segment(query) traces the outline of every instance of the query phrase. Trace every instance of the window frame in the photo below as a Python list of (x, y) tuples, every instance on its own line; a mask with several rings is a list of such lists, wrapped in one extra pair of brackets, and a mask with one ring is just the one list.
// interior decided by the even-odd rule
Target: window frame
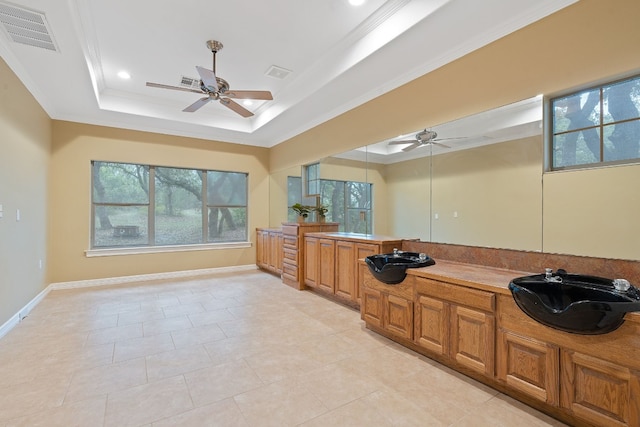
[[(89, 249), (85, 251), (87, 257), (98, 256), (121, 255), (140, 253), (175, 252), (186, 251), (251, 247), (249, 236), (249, 173), (245, 172), (183, 167), (102, 160), (91, 160), (90, 165), (91, 172), (90, 197), (90, 228)], [(194, 171), (201, 177), (201, 195), (200, 206), (202, 221), (202, 236), (200, 243), (180, 243), (160, 244), (156, 243), (156, 226), (155, 222), (156, 208), (156, 168), (172, 169)], [(148, 172), (148, 192), (147, 203), (111, 202), (95, 201), (95, 168), (97, 163), (132, 165), (147, 168)], [(96, 246), (96, 229), (97, 225), (96, 208), (101, 206), (106, 207), (117, 207), (140, 206), (147, 208), (147, 236), (146, 243)], [(225, 207), (241, 208), (245, 209), (244, 239), (215, 241), (211, 241), (209, 234), (209, 209)], [(214, 200), (208, 201), (208, 172), (219, 173), (239, 174), (244, 176), (244, 205), (231, 203), (221, 204)]]
[[(611, 126), (640, 121), (640, 108), (637, 117), (618, 120), (606, 121), (604, 114), (604, 89), (618, 84), (636, 80), (640, 85), (640, 74), (636, 73), (612, 79), (602, 80), (592, 84), (582, 86), (557, 93), (551, 96), (545, 97), (543, 117), (545, 122), (544, 129), (544, 173), (599, 168), (640, 163), (640, 151), (637, 157), (612, 160), (604, 160), (604, 142), (606, 138), (604, 129)], [(554, 132), (554, 127), (556, 120), (554, 109), (554, 101), (586, 93), (592, 91), (599, 91), (599, 123), (592, 126), (585, 126), (560, 132)], [(598, 134), (599, 154), (595, 162), (558, 166), (554, 164), (555, 136), (564, 135), (594, 128)]]

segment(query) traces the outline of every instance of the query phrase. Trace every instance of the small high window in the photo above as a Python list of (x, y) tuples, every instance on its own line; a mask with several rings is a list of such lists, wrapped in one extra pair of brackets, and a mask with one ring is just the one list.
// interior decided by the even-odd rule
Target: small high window
[(640, 158), (640, 75), (632, 78), (586, 89), (549, 100), (551, 121), (549, 128), (550, 142), (550, 169), (554, 170), (581, 167), (592, 167), (599, 164), (612, 164), (638, 162)]

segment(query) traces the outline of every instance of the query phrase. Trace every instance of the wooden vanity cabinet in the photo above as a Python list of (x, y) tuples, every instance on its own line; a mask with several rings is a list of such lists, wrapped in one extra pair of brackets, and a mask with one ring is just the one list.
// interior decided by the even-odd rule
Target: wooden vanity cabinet
[(304, 241), (305, 247), (305, 285), (310, 287), (322, 289), (327, 292), (334, 293), (335, 287), (335, 268), (334, 264), (335, 254), (335, 242), (332, 240), (307, 236)]
[(359, 287), (361, 271), (359, 265), (358, 260), (374, 254), (381, 253), (381, 245), (338, 240), (335, 243), (335, 249), (336, 253), (335, 260), (335, 269), (336, 273), (335, 288), (335, 294), (344, 298), (356, 301), (360, 301), (360, 287)]
[[(283, 241), (283, 252), (282, 281), (286, 284), (300, 290), (305, 289), (305, 282), (307, 278), (305, 271), (307, 264), (305, 253), (306, 248), (304, 238), (307, 233), (322, 232), (337, 232), (339, 223), (304, 223), (283, 223), (282, 227)], [(311, 273), (310, 278), (316, 277)]]
[(335, 270), (335, 294), (347, 300), (354, 300), (355, 298), (356, 278), (355, 269), (356, 264), (355, 251), (355, 242), (339, 240), (335, 242), (335, 256), (334, 260)]
[(368, 270), (364, 272), (361, 307), (361, 318), (369, 324), (383, 329), (393, 335), (406, 340), (413, 340), (413, 324), (414, 318), (413, 299), (414, 277), (409, 277), (399, 284), (395, 285), (388, 285), (375, 279)]
[(283, 237), (281, 229), (256, 229), (256, 265), (260, 268), (279, 275), (282, 273), (283, 253)]
[(318, 287), (319, 267), (319, 238), (307, 237), (304, 240), (305, 261), (304, 262), (305, 267), (304, 270), (304, 282), (306, 286), (313, 287)]
[(351, 233), (310, 233), (305, 235), (304, 240), (305, 253), (304, 257), (305, 271), (304, 283), (308, 286), (336, 296), (340, 300), (357, 307), (361, 302), (360, 284), (363, 280), (363, 274), (367, 269), (366, 265), (360, 264), (359, 260), (375, 254), (390, 252), (395, 248), (401, 247), (402, 240), (384, 238), (379, 236), (355, 235)]
[(414, 343), (439, 356), (453, 361), (457, 364), (491, 377), (494, 375), (495, 345), (495, 297), (493, 293), (421, 277), (416, 277), (416, 299)]
[(523, 313), (514, 303), (511, 295), (500, 295), (498, 302), (499, 321), (497, 355), (497, 378), (502, 383), (562, 411), (573, 419), (596, 426), (640, 426), (640, 347), (636, 344), (640, 335), (640, 322), (628, 319), (618, 330), (602, 335), (583, 335), (566, 333), (540, 324)]
[(561, 406), (575, 416), (600, 426), (640, 426), (640, 373), (623, 366), (571, 350), (562, 350), (561, 355)]

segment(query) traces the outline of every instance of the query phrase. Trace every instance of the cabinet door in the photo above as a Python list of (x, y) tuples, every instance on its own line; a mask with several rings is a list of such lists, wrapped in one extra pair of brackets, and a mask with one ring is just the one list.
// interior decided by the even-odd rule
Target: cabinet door
[(268, 262), (267, 264), (266, 258), (268, 255), (265, 249), (266, 244), (265, 243), (269, 232), (258, 230), (256, 233), (256, 263), (259, 267), (263, 268), (267, 268)]
[(563, 351), (561, 363), (562, 368), (561, 389), (561, 406), (569, 410), (576, 416), (597, 425), (608, 426), (640, 426), (640, 374), (622, 366), (590, 356), (571, 351)]
[(522, 392), (534, 398), (554, 406), (559, 404), (559, 350), (557, 346), (536, 340), (532, 338), (520, 336), (506, 330), (498, 330), (497, 360), (497, 378), (509, 386)]
[(373, 244), (357, 243), (355, 246), (355, 273), (354, 290), (353, 294), (354, 300), (359, 301), (361, 300), (360, 289), (360, 285), (363, 279), (362, 272), (366, 266), (359, 264), (358, 260), (365, 258), (368, 256), (373, 255), (380, 253), (379, 250), (379, 245)]
[(386, 295), (383, 299), (383, 306), (385, 313), (383, 317), (383, 328), (399, 337), (411, 340), (413, 337), (413, 302), (393, 295)]
[(283, 237), (282, 233), (278, 233), (276, 237), (277, 239), (277, 252), (276, 269), (277, 273), (282, 273), (283, 263), (283, 256), (284, 258), (283, 249)]
[(274, 232), (268, 232), (268, 243), (269, 253), (268, 262), (268, 266), (271, 271), (277, 271), (278, 259), (281, 255), (278, 249), (278, 234), (280, 233)]
[(451, 304), (451, 357), (461, 365), (490, 376), (494, 376), (495, 317), (493, 315), (477, 310)]
[(423, 295), (418, 295), (417, 304), (415, 311), (415, 343), (426, 349), (439, 355), (447, 355), (449, 346), (449, 305), (441, 300), (436, 299)]
[(304, 237), (304, 249), (305, 253), (304, 260), (304, 274), (305, 276), (304, 281), (307, 286), (316, 287), (318, 286), (318, 268), (319, 256), (320, 256), (318, 248), (319, 243), (319, 239), (314, 237)]
[(383, 302), (382, 293), (377, 290), (369, 288), (364, 288), (362, 293), (361, 316), (362, 320), (374, 326), (382, 328), (383, 326)]
[(344, 298), (352, 299), (354, 294), (355, 272), (355, 244), (352, 242), (340, 241), (336, 241), (335, 254), (336, 277), (335, 290), (335, 294)]
[(330, 239), (319, 239), (319, 266), (318, 287), (328, 292), (335, 293), (335, 241)]

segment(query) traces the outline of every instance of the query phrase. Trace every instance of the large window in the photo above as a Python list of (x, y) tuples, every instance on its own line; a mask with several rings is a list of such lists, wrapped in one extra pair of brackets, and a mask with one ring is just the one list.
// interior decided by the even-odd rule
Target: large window
[(243, 173), (200, 170), (120, 163), (93, 161), (92, 166), (92, 248), (139, 246), (160, 246), (247, 241), (247, 174)]
[(640, 158), (640, 75), (636, 77), (584, 90), (550, 100), (551, 123), (550, 128), (551, 153), (550, 157), (551, 169), (559, 169), (606, 164), (637, 162)]
[[(326, 221), (339, 223), (339, 231), (369, 234), (373, 233), (372, 222), (372, 184), (361, 182), (318, 179), (320, 203), (328, 208)], [(302, 180), (298, 177), (288, 177), (288, 191), (289, 221), (295, 222), (297, 216), (290, 207), (296, 203), (305, 204), (302, 194)]]

